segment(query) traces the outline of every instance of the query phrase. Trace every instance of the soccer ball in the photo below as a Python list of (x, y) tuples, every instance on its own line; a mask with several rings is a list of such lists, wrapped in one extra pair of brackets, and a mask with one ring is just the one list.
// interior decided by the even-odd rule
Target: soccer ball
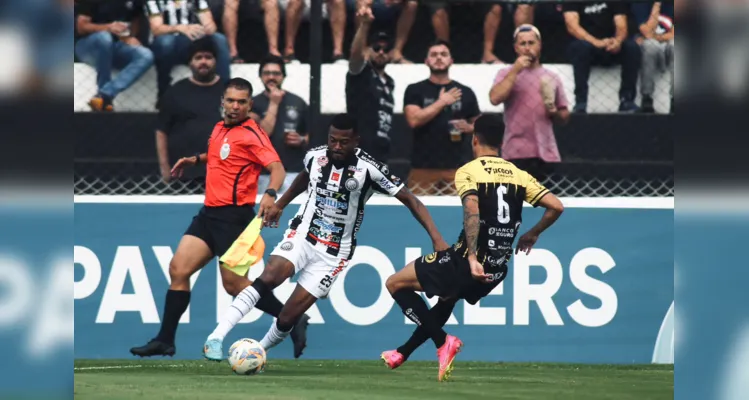
[(237, 340), (230, 348), (228, 354), (228, 361), (234, 373), (241, 375), (253, 375), (263, 371), (266, 363), (266, 353), (263, 347), (256, 340), (248, 338)]

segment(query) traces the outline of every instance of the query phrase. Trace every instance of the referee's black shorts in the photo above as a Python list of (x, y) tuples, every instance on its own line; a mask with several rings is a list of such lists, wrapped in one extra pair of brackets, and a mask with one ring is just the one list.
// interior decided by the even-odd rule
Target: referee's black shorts
[(211, 207), (203, 206), (198, 213), (193, 219), (185, 234), (197, 237), (203, 240), (208, 246), (215, 256), (220, 257), (230, 248), (233, 243), (246, 228), (255, 216), (254, 206), (245, 205), (247, 206), (229, 206)]
[(486, 296), (507, 276), (507, 264), (491, 269), (485, 265), (485, 272), (493, 274), (498, 278), (488, 283), (482, 283), (472, 277), (468, 260), (462, 257), (451, 247), (446, 250), (426, 255), (415, 261), (415, 271), (420, 284), (429, 298), (434, 296), (464, 299), (473, 305)]

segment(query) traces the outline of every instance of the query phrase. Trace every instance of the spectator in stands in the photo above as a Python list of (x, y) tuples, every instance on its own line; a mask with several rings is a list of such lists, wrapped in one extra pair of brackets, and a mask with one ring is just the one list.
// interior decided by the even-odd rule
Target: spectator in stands
[[(286, 74), (284, 60), (278, 56), (269, 56), (260, 63), (259, 74), (265, 88), (263, 92), (253, 98), (253, 103), (250, 115), (270, 137), (271, 141), (287, 172), (285, 180), (278, 192), (284, 192), (303, 169), (303, 159), (309, 144), (309, 137), (306, 124), (308, 105), (302, 98), (293, 93), (285, 91), (282, 87)], [(258, 193), (264, 193), (269, 183), (269, 174), (263, 173), (258, 180)]]
[(418, 0), (349, 0), (349, 4), (353, 6), (357, 10), (366, 7), (371, 8), (375, 20), (380, 21), (391, 22), (398, 15), (396, 26), (396, 32), (394, 45), (389, 54), (390, 59), (392, 64), (412, 64), (412, 62), (406, 59), (403, 55), (403, 51), (407, 42), (408, 36), (415, 21), (418, 9)]
[(367, 39), (374, 16), (371, 9), (367, 7), (362, 7), (357, 12), (358, 27), (352, 42), (349, 70), (346, 79), (346, 101), (348, 113), (356, 118), (361, 147), (376, 159), (388, 162), (390, 151), (390, 134), (392, 127), (392, 123), (394, 103), (394, 79), (385, 72), (385, 67), (390, 61), (389, 52), (391, 48), (389, 37), (383, 32), (377, 33), (371, 43), (370, 48), (366, 46)]
[(674, 80), (674, 3), (663, 4), (657, 0), (656, 2), (632, 3), (632, 12), (639, 29), (639, 34), (635, 37), (642, 50), (642, 62), (640, 80), (641, 102), (641, 112), (654, 113), (653, 96), (655, 89), (655, 78), (657, 73), (666, 69), (670, 75), (670, 93), (671, 101), (669, 112), (673, 112)]
[(621, 83), (619, 93), (620, 101), (619, 112), (635, 112), (638, 108), (635, 103), (637, 77), (641, 61), (641, 52), (636, 42), (628, 37), (627, 18), (627, 5), (619, 2), (597, 2), (595, 3), (565, 3), (563, 7), (566, 26), (568, 31), (574, 38), (568, 49), (568, 57), (573, 66), (575, 83), (575, 105), (572, 112), (583, 113), (587, 112), (588, 90), (588, 82), (592, 64), (609, 65), (616, 63), (621, 65)]
[[(129, 2), (103, 2), (91, 0), (80, 0), (75, 2), (76, 21), (75, 38), (75, 52), (78, 58), (96, 69), (98, 92), (88, 103), (93, 111), (113, 111), (114, 98), (133, 84), (153, 65), (154, 59), (152, 52), (141, 44), (137, 38), (141, 6), (137, 1)], [(121, 70), (113, 80), (112, 75), (113, 67)]]
[(541, 182), (548, 172), (547, 163), (557, 163), (561, 161), (553, 129), (553, 123), (566, 124), (570, 117), (566, 95), (560, 77), (554, 72), (543, 67), (540, 62), (541, 50), (541, 34), (535, 26), (526, 24), (517, 28), (513, 34), (515, 52), (518, 56), (514, 64), (499, 71), (489, 95), (491, 103), (497, 105), (504, 103), (505, 130), (502, 147), (502, 158), (512, 162), (519, 168), (525, 170)]
[(146, 0), (146, 12), (149, 17), (151, 31), (154, 37), (151, 47), (155, 56), (157, 72), (159, 106), (162, 97), (171, 84), (171, 72), (174, 66), (186, 63), (188, 59), (188, 52), (192, 42), (204, 37), (208, 37), (213, 41), (215, 46), (218, 76), (222, 82), (227, 83), (230, 78), (230, 62), (228, 46), (225, 36), (217, 32), (213, 17), (206, 0)]
[(456, 170), (467, 160), (468, 150), (464, 144), (471, 140), (464, 137), (473, 132), (473, 123), (480, 113), (476, 96), (470, 88), (449, 78), (449, 68), (453, 63), (449, 43), (438, 40), (428, 48), (426, 62), (431, 74), (428, 79), (409, 85), (405, 91), (404, 102), (404, 112), (407, 123), (413, 130), (413, 141), (411, 163), (411, 169), (408, 180), (409, 189), (416, 194), (440, 194), (455, 195), (454, 178)]
[[(310, 0), (262, 0), (261, 4), (264, 14), (264, 23), (268, 45), (269, 55), (281, 56), (278, 44), (278, 40), (281, 17), (281, 11), (285, 12), (285, 48), (282, 56), (287, 63), (296, 62), (295, 51), (295, 42), (298, 30), (303, 17), (309, 17), (310, 5)], [(329, 18), (330, 22), (333, 40), (333, 61), (346, 61), (343, 52), (343, 42), (345, 34), (346, 20), (346, 5), (345, 0), (324, 0), (323, 9), (323, 18)], [(224, 0), (223, 29), (227, 37), (233, 62), (244, 62), (238, 57), (237, 42), (239, 0)]]
[[(222, 17), (222, 30), (226, 37), (229, 50), (229, 55), (232, 63), (244, 63), (244, 61), (239, 55), (237, 45), (237, 37), (239, 26), (239, 16), (240, 0), (224, 0), (224, 7)], [(269, 49), (271, 49), (271, 54), (279, 55), (277, 45), (277, 35), (279, 19), (278, 8), (274, 7), (272, 12), (265, 11), (264, 17), (264, 21), (266, 29), (266, 36), (268, 37)], [(275, 35), (271, 35), (271, 29), (275, 29)], [(276, 3), (272, 0), (267, 0), (273, 4)], [(266, 4), (264, 0), (263, 7)]]
[[(501, 60), (494, 54), (494, 46), (497, 33), (499, 29), (502, 17), (503, 6), (498, 3), (485, 3), (490, 7), (485, 17), (484, 24), (484, 47), (482, 59), (482, 63), (493, 64), (501, 63)], [(514, 5), (515, 9), (514, 16), (515, 27), (525, 24), (532, 24), (535, 8), (533, 5), (520, 3)], [(512, 7), (509, 3), (506, 7)]]
[[(181, 156), (205, 152), (208, 139), (216, 123), (221, 120), (221, 102), (224, 86), (216, 72), (217, 58), (218, 52), (215, 47), (215, 43), (211, 38), (205, 37), (191, 43), (188, 53), (191, 76), (177, 82), (166, 91), (159, 111), (156, 138), (157, 155), (162, 178), (167, 184), (171, 179), (170, 170)], [(205, 165), (201, 164), (194, 168), (185, 170), (182, 180), (187, 180), (189, 185), (202, 186), (205, 175)]]

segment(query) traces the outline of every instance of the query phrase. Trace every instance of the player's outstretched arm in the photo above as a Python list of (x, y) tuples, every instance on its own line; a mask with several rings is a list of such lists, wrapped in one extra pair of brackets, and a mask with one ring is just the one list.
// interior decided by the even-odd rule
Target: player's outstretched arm
[(430, 214), (424, 204), (405, 187), (402, 187), (395, 196), (395, 197), (409, 209), (413, 215), (426, 230), (432, 240), (435, 251), (440, 251), (449, 248), (449, 245), (447, 244), (438, 230)]
[(547, 193), (536, 203), (546, 209), (540, 221), (531, 229), (519, 238), (515, 253), (517, 254), (523, 250), (527, 255), (536, 242), (540, 234), (548, 228), (560, 217), (564, 210), (564, 207), (562, 203), (557, 197), (550, 193)]
[(280, 199), (276, 202), (277, 206), (283, 209), (292, 201), (298, 196), (306, 191), (309, 184), (309, 174), (304, 170), (297, 175), (287, 191), (282, 195)]
[(291, 184), (289, 188), (265, 213), (263, 217), (264, 226), (277, 227), (284, 208), (300, 194), (305, 191), (309, 182), (309, 174), (305, 171), (301, 171)]

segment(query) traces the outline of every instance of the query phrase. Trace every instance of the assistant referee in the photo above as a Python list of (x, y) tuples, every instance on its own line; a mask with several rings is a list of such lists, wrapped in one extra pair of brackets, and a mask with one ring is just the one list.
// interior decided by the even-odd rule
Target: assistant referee
[[(184, 234), (170, 263), (169, 271), (171, 282), (166, 298), (161, 328), (157, 336), (144, 346), (132, 348), (131, 353), (138, 356), (175, 355), (175, 335), (179, 320), (190, 303), (190, 277), (204, 266), (214, 257), (220, 257), (226, 252), (255, 216), (254, 209), (258, 177), (263, 168), (270, 172), (270, 183), (259, 205), (260, 216), (275, 203), (277, 189), (284, 183), (285, 170), (268, 136), (250, 117), (252, 85), (241, 77), (229, 80), (223, 96), (224, 119), (216, 124), (208, 142), (207, 152), (179, 159), (172, 170), (172, 176), (181, 177), (184, 167), (206, 162), (206, 190), (204, 204)], [(220, 268), (223, 285), (228, 294), (236, 296), (241, 289), (251, 284), (246, 276), (240, 276), (225, 268)], [(262, 299), (256, 307), (276, 318), (279, 314), (283, 305), (274, 295)], [(304, 326), (296, 326), (291, 339), (306, 343), (306, 319), (302, 319)]]

